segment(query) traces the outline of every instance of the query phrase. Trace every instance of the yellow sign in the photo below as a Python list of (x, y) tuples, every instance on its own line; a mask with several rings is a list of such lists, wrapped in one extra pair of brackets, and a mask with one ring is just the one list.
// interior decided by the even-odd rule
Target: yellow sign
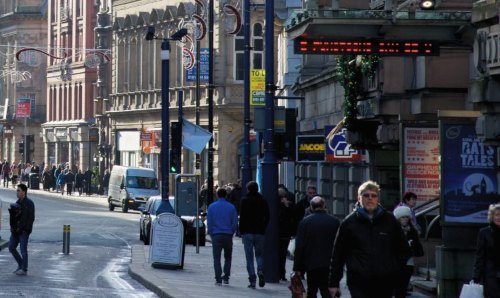
[(265, 105), (265, 69), (252, 69), (250, 72), (250, 105)]

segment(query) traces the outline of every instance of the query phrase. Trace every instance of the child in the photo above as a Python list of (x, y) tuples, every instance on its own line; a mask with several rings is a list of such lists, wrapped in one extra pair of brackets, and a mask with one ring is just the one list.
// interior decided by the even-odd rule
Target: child
[(399, 276), (399, 280), (396, 286), (395, 293), (395, 298), (403, 298), (407, 296), (407, 290), (410, 279), (413, 273), (414, 267), (414, 257), (418, 257), (423, 256), (423, 248), (419, 240), (418, 233), (416, 229), (411, 222), (412, 212), (410, 208), (406, 206), (399, 206), (392, 212), (401, 225), (401, 227), (405, 235), (411, 250), (411, 254), (408, 259), (405, 267)]

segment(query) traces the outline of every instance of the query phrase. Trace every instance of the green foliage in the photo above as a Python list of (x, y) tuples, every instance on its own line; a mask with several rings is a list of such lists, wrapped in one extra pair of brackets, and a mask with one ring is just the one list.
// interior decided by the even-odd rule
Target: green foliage
[(362, 95), (363, 91), (362, 84), (361, 86), (363, 75), (371, 79), (374, 75), (380, 60), (379, 56), (369, 55), (342, 55), (337, 57), (337, 80), (344, 89), (344, 101), (343, 105), (345, 120), (345, 127), (348, 129), (352, 128), (357, 119), (358, 112), (357, 105), (357, 101)]
[(96, 187), (100, 184), (99, 177), (99, 167), (97, 166), (93, 166), (92, 169), (91, 169), (94, 174), (93, 176), (92, 174), (91, 184), (92, 186), (96, 186)]

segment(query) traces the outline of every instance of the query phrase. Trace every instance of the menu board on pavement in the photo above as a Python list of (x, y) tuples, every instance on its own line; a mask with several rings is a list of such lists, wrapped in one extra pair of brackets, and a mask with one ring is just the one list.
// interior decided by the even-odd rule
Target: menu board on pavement
[(156, 217), (152, 223), (150, 254), (150, 262), (154, 268), (155, 267), (173, 268), (174, 269), (183, 267), (184, 245), (184, 228), (181, 219), (173, 213), (162, 213)]

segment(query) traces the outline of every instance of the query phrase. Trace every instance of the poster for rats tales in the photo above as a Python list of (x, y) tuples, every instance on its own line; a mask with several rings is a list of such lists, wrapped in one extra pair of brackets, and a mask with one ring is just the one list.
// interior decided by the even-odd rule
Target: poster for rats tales
[(443, 203), (443, 213), (445, 222), (468, 223), (487, 223), (487, 211), (490, 204), (500, 202), (499, 185), (500, 175), (499, 162), (500, 154), (499, 147), (489, 145), (476, 135), (475, 128), (473, 124), (442, 124), (441, 129), (442, 142), (441, 159), (441, 172)]

